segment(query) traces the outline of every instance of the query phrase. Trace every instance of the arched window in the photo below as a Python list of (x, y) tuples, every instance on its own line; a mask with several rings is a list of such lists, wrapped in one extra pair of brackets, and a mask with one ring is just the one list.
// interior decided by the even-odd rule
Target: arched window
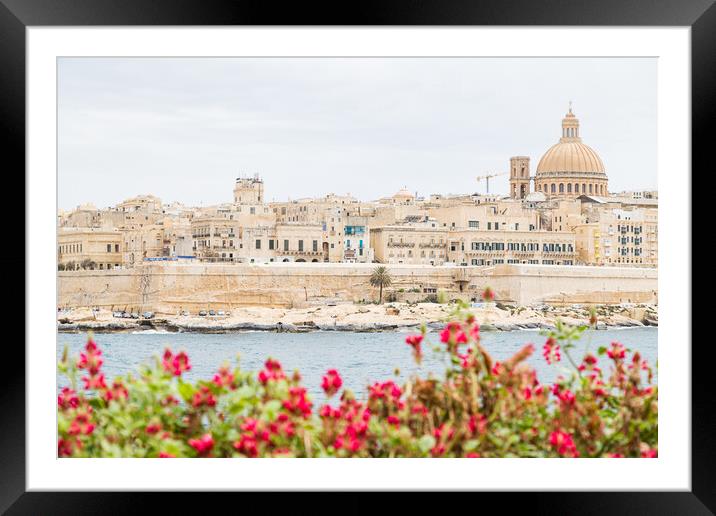
[(559, 185), (559, 193), (564, 193), (564, 185), (565, 184), (561, 183)]
[(567, 185), (567, 193), (572, 193), (572, 185), (573, 184), (569, 183)]
[(583, 183), (582, 186), (581, 192), (584, 194), (588, 193), (587, 192), (586, 184)]
[(553, 182), (551, 185), (551, 193), (555, 193), (556, 191), (556, 186)]
[(589, 192), (590, 194), (593, 193), (593, 185), (591, 184), (589, 184)]

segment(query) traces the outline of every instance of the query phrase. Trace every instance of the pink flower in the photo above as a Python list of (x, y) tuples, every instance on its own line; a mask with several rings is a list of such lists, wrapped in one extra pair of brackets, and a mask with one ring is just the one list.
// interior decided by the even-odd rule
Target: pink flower
[(339, 390), (342, 385), (342, 380), (336, 369), (330, 369), (322, 379), (322, 388), (328, 397), (332, 396)]
[(560, 351), (560, 347), (556, 340), (552, 337), (549, 337), (545, 343), (543, 347), (543, 355), (547, 363), (550, 364), (553, 362), (559, 362), (561, 359)]
[(657, 450), (655, 449), (646, 449), (641, 452), (641, 457), (644, 458), (656, 458), (658, 457)]
[(162, 365), (165, 370), (175, 376), (180, 376), (182, 373), (191, 369), (188, 356), (184, 351), (180, 352), (174, 355), (169, 348), (166, 348), (163, 357)]
[(155, 422), (156, 423), (151, 423), (146, 426), (145, 430), (148, 434), (153, 435), (161, 431), (161, 426), (160, 424)]
[(283, 405), (284, 409), (293, 414), (300, 415), (304, 418), (308, 418), (311, 414), (312, 410), (312, 402), (306, 397), (306, 389), (302, 387), (293, 387), (289, 389), (289, 398), (283, 401)]
[(112, 387), (107, 389), (104, 394), (104, 398), (106, 402), (113, 400), (120, 400), (128, 398), (128, 392), (127, 388), (123, 385), (121, 381), (115, 380), (112, 385)]
[(227, 387), (232, 390), (236, 387), (234, 387), (235, 376), (231, 373), (227, 367), (221, 367), (218, 372), (213, 378), (213, 383), (219, 388), (223, 387)]
[(259, 372), (258, 376), (259, 382), (265, 385), (270, 381), (276, 381), (287, 378), (286, 377), (279, 362), (273, 359), (269, 358), (265, 363), (265, 369)]
[(614, 360), (619, 360), (625, 358), (625, 347), (621, 344), (617, 342), (611, 342), (611, 348), (607, 352), (608, 357)]
[(175, 458), (175, 455), (163, 451), (158, 454), (159, 458)]
[(258, 450), (257, 443), (255, 438), (249, 435), (242, 435), (239, 440), (233, 443), (233, 446), (236, 450), (249, 457), (258, 457)]
[(202, 435), (199, 439), (189, 439), (188, 444), (194, 448), (200, 455), (204, 455), (211, 451), (214, 445), (214, 441), (212, 435), (209, 433)]
[(92, 433), (95, 427), (95, 426), (91, 421), (89, 413), (78, 413), (73, 420), (67, 432), (71, 435), (76, 435), (81, 434), (88, 435)]
[(562, 391), (560, 390), (557, 395), (560, 401), (565, 405), (573, 405), (575, 402), (575, 396), (570, 390), (566, 390)]
[(493, 301), (495, 296), (493, 291), (490, 287), (486, 287), (482, 293), (482, 299), (485, 301)]
[(550, 433), (550, 443), (557, 451), (561, 455), (567, 457), (578, 457), (579, 454), (573, 441), (572, 434), (558, 430)]
[(210, 389), (206, 386), (202, 385), (199, 390), (199, 391), (194, 394), (192, 402), (192, 406), (196, 408), (204, 406), (212, 407), (216, 405), (216, 399)]
[(405, 342), (413, 348), (413, 354), (415, 359), (417, 363), (420, 363), (422, 359), (422, 353), (421, 344), (424, 338), (424, 336), (420, 334), (410, 335), (406, 338)]
[(82, 377), (84, 384), (84, 390), (91, 389), (106, 389), (107, 387), (105, 381), (104, 373), (88, 377)]
[(79, 405), (79, 400), (76, 394), (76, 392), (68, 387), (64, 387), (58, 397), (58, 406), (62, 409), (75, 408)]
[(482, 414), (478, 415), (472, 414), (468, 422), (468, 429), (471, 435), (482, 435), (486, 432), (487, 428), (487, 420), (486, 416)]

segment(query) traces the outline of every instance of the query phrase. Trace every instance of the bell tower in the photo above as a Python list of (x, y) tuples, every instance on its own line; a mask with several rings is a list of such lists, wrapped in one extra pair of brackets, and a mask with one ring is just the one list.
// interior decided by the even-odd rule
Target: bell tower
[(530, 165), (529, 167), (530, 158), (525, 156), (516, 156), (510, 158), (510, 177), (509, 181), (510, 185), (510, 197), (514, 199), (524, 199), (530, 192)]

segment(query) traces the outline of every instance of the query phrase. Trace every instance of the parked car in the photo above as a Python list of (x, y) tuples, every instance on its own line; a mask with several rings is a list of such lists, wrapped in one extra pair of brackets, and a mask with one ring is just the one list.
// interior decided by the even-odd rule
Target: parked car
[(200, 310), (198, 313), (199, 316), (206, 316), (207, 314), (208, 313), (204, 310)]
[(230, 311), (226, 311), (225, 314), (226, 316), (230, 316), (231, 314), (231, 312)]
[(154, 318), (154, 313), (150, 311), (147, 311), (142, 314), (142, 317), (146, 319), (150, 319)]
[(213, 310), (209, 310), (209, 315), (211, 316), (215, 316), (216, 314), (217, 313)]
[(123, 316), (123, 312), (119, 311), (114, 311), (112, 315), (116, 318), (122, 318)]
[(218, 312), (217, 310), (217, 315), (220, 316), (225, 316), (225, 312), (223, 310), (219, 310)]
[(183, 316), (188, 316), (191, 314), (187, 311), (182, 311), (181, 314)]
[(131, 313), (130, 317), (133, 319), (139, 319), (140, 317), (139, 313)]
[(122, 311), (122, 318), (131, 318), (131, 314), (128, 312), (124, 311), (123, 313)]

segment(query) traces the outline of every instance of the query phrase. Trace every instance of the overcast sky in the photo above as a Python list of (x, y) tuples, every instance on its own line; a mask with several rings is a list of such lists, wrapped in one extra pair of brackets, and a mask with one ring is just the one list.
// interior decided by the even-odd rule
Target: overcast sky
[[(580, 124), (583, 141), (598, 152), (606, 167), (611, 191), (656, 188), (656, 58), (287, 58), (176, 59), (158, 58), (61, 58), (58, 67), (59, 208), (69, 209), (88, 201), (102, 208), (138, 194), (157, 194), (164, 202), (179, 201), (192, 206), (231, 202), (235, 177), (258, 173), (264, 178), (267, 201), (347, 192), (365, 201), (392, 194), (404, 186), (419, 194), (484, 192), (485, 185), (474, 180), (478, 174), (508, 171), (509, 156), (530, 155), (533, 175), (540, 157), (561, 136), (561, 121), (571, 99)], [(490, 192), (508, 192), (507, 175), (492, 179)]]

